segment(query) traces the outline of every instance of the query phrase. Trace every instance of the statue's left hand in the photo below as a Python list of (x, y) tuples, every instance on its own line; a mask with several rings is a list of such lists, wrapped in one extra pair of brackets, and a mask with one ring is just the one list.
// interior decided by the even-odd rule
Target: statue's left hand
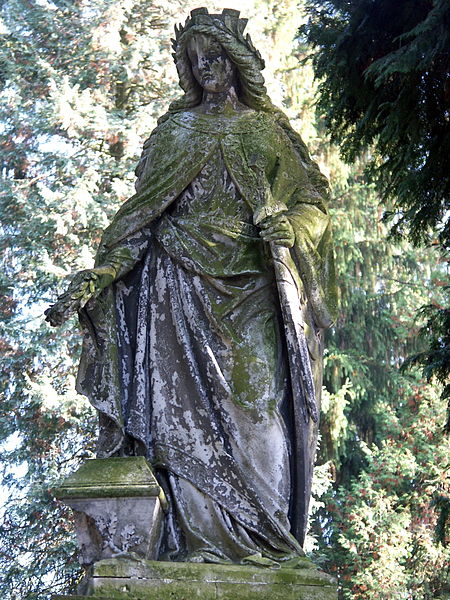
[(66, 292), (59, 296), (57, 302), (45, 311), (46, 319), (52, 326), (59, 326), (72, 314), (86, 305), (89, 300), (96, 297), (105, 287), (113, 282), (115, 277), (115, 270), (109, 265), (102, 266), (78, 272), (73, 277)]
[(283, 213), (278, 213), (266, 218), (258, 224), (261, 230), (260, 234), (264, 241), (272, 242), (278, 245), (290, 248), (295, 244), (295, 234), (292, 226), (287, 216)]

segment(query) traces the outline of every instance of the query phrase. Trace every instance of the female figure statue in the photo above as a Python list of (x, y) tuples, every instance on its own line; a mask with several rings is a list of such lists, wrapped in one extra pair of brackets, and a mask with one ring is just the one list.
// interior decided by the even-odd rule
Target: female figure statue
[[(214, 562), (283, 561), (302, 554), (317, 433), (317, 405), (321, 394), (322, 330), (333, 322), (334, 286), (329, 218), (324, 205), (328, 185), (284, 114), (273, 106), (267, 95), (261, 71), (265, 63), (243, 32), (246, 23), (235, 10), (225, 9), (221, 15), (210, 15), (205, 8), (193, 10), (184, 27), (176, 28), (174, 55), (184, 96), (171, 106), (145, 144), (137, 172), (136, 194), (124, 203), (104, 233), (93, 269), (76, 274), (68, 290), (47, 313), (47, 319), (56, 326), (77, 309), (84, 332), (84, 344), (77, 385), (99, 411), (99, 457), (147, 455), (170, 502), (159, 556), (164, 559)], [(296, 350), (299, 338), (302, 352)]]

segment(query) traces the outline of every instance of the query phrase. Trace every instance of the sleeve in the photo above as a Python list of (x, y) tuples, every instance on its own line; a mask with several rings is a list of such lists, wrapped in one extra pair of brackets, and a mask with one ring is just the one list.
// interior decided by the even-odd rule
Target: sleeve
[(328, 184), (326, 178), (321, 174), (317, 165), (310, 157), (306, 148), (299, 135), (292, 130), (286, 120), (281, 122), (280, 126), (277, 169), (271, 182), (271, 190), (275, 201), (284, 203), (287, 207), (286, 214), (294, 230), (296, 240), (291, 253), (304, 286), (317, 326), (321, 328), (331, 327), (336, 317), (337, 309), (337, 293), (331, 223), (326, 204), (328, 193)]
[(95, 267), (103, 266), (107, 265), (113, 268), (115, 272), (115, 276), (114, 281), (121, 279), (142, 259), (148, 248), (152, 234), (149, 228), (143, 228), (127, 238), (106, 253), (98, 254), (95, 263)]

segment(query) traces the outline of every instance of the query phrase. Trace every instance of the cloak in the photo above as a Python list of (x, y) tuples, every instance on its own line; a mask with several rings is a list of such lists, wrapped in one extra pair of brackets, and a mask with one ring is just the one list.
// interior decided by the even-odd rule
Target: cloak
[[(117, 273), (115, 281), (80, 312), (80, 321), (85, 335), (76, 388), (88, 397), (99, 413), (100, 427), (98, 454), (103, 457), (132, 452), (127, 444), (132, 440), (154, 465), (190, 482), (235, 518), (237, 523), (266, 541), (280, 553), (298, 552), (304, 539), (317, 435), (317, 424), (296, 417), (288, 406), (285, 419), (291, 452), (291, 496), (288, 521), (276, 499), (277, 491), (268, 489), (259, 472), (250, 478), (244, 448), (232, 450), (224, 442), (208, 465), (193, 452), (188, 459), (177, 444), (157, 440), (152, 431), (151, 413), (157, 406), (158, 387), (150, 375), (148, 338), (153, 304), (175, 303), (184, 316), (191, 310), (192, 299), (185, 299), (195, 286), (198, 297), (200, 283), (234, 282), (237, 275), (259, 278), (256, 244), (249, 244), (229, 262), (217, 259), (212, 249), (197, 243), (198, 232), (170, 233), (170, 214), (177, 202), (208, 164), (222, 162), (233, 187), (245, 203), (256, 224), (267, 215), (284, 209), (293, 227), (296, 238), (287, 267), (296, 283), (301, 310), (298, 314), (306, 338), (318, 403), (322, 377), (323, 329), (332, 324), (336, 307), (336, 295), (330, 222), (324, 202), (323, 179), (302, 143), (281, 114), (247, 111), (236, 117), (214, 116), (185, 111), (165, 116), (147, 141), (137, 171), (136, 194), (124, 203), (103, 235), (96, 259), (96, 266), (111, 265)], [(218, 379), (223, 378), (222, 386), (228, 389), (227, 373), (198, 374), (205, 387), (215, 388)], [(175, 322), (177, 339), (186, 336), (173, 309), (170, 314), (158, 316)], [(222, 430), (209, 439), (212, 446), (226, 437)], [(250, 239), (252, 234), (240, 231), (234, 235), (239, 240)], [(306, 401), (291, 394), (288, 403), (293, 404)], [(263, 178), (257, 176), (254, 164), (262, 165)], [(272, 494), (275, 498), (270, 506), (262, 498)], [(208, 339), (205, 335), (200, 353), (208, 349)], [(172, 293), (163, 298), (163, 291), (173, 284)], [(218, 223), (218, 231), (227, 229), (227, 223)], [(208, 443), (205, 437), (203, 451), (207, 453)], [(267, 203), (267, 189), (270, 196), (270, 208)], [(191, 351), (190, 345), (184, 347), (187, 354)], [(153, 340), (153, 348), (160, 342)]]

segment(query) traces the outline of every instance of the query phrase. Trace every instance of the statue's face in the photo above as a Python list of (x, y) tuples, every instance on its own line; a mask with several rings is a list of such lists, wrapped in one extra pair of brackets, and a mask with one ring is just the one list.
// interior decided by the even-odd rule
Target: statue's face
[(224, 92), (234, 85), (235, 81), (235, 67), (226, 54), (221, 45), (212, 38), (204, 35), (197, 35), (190, 40), (187, 47), (188, 56), (191, 62), (194, 77), (203, 89), (209, 92)]

